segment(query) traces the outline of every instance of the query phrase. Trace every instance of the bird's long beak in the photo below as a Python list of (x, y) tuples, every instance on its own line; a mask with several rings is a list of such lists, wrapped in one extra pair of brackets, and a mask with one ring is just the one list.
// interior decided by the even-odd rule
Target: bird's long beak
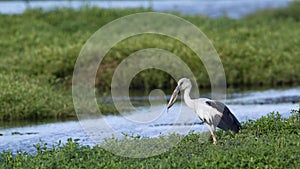
[(180, 93), (180, 90), (178, 85), (173, 92), (173, 93), (168, 104), (167, 109), (171, 108), (175, 102), (177, 98)]

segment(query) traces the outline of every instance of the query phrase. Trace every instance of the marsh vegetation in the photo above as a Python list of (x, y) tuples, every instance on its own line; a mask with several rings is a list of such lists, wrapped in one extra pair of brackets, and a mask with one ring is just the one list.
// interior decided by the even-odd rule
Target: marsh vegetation
[[(7, 121), (19, 120), (66, 119), (75, 117), (71, 91), (73, 67), (82, 46), (86, 41), (97, 29), (113, 20), (129, 14), (140, 12), (153, 11), (149, 9), (102, 9), (91, 7), (83, 7), (78, 10), (66, 8), (47, 11), (36, 9), (30, 9), (19, 15), (0, 15), (0, 29), (0, 121)], [(50, 148), (42, 143), (35, 145), (38, 154), (30, 154), (23, 152), (14, 155), (10, 152), (1, 152), (0, 157), (0, 167), (5, 168), (96, 168), (110, 167), (115, 168), (176, 168), (199, 167), (223, 168), (227, 167), (244, 168), (296, 168), (300, 166), (299, 137), (299, 111), (294, 111), (289, 119), (282, 118), (278, 113), (272, 113), (255, 121), (248, 121), (243, 124), (243, 133), (235, 135), (229, 132), (218, 131), (219, 143), (216, 147), (208, 140), (203, 142), (198, 139), (202, 133), (191, 133), (186, 137), (174, 148), (162, 154), (145, 159), (133, 159), (114, 155), (106, 151), (99, 146), (92, 147), (79, 145), (78, 141), (70, 139), (66, 144), (59, 143)], [(255, 87), (260, 86), (269, 87), (299, 85), (300, 81), (300, 24), (299, 19), (300, 3), (295, 1), (286, 8), (276, 9), (258, 12), (237, 20), (224, 17), (214, 19), (198, 15), (192, 16), (177, 15), (191, 22), (201, 29), (212, 42), (220, 56), (225, 70), (228, 87)], [(183, 59), (193, 71), (201, 88), (209, 88), (210, 84), (208, 76), (203, 65), (197, 58), (194, 52), (181, 42), (158, 35), (140, 35), (127, 39), (114, 46), (105, 57), (100, 66), (96, 80), (97, 92), (99, 96), (109, 96), (111, 78), (114, 70), (119, 63), (131, 53), (140, 49), (157, 47), (168, 50)], [(148, 70), (140, 73), (132, 82), (131, 88), (148, 91), (154, 88), (159, 88), (163, 89), (174, 88), (175, 82), (170, 76), (158, 70)], [(99, 108), (106, 114), (116, 113), (114, 106), (99, 98)], [(124, 152), (128, 151), (133, 147), (125, 141), (111, 140), (105, 144), (112, 146), (120, 145), (124, 146)], [(176, 134), (169, 137), (181, 137)], [(159, 142), (159, 138), (152, 138)], [(150, 139), (148, 138), (134, 138), (138, 139)]]
[[(1, 28), (0, 73), (2, 91), (0, 96), (1, 100), (0, 119), (5, 120), (35, 118), (39, 119), (52, 117), (59, 118), (74, 116), (70, 87), (74, 64), (82, 46), (85, 42), (97, 29), (113, 20), (126, 15), (141, 12), (151, 11), (151, 9), (103, 9), (86, 7), (76, 10), (67, 8), (61, 9), (56, 9), (47, 12), (37, 9), (30, 9), (20, 15), (0, 15)], [(219, 18), (213, 19), (200, 16), (180, 16), (199, 27), (208, 37), (212, 42), (220, 56), (225, 70), (228, 87), (295, 85), (300, 83), (299, 71), (300, 73), (300, 42), (299, 17), (298, 13), (300, 6), (298, 2), (293, 2), (286, 8), (259, 12), (238, 20), (226, 18)], [(102, 62), (96, 80), (96, 85), (99, 90), (99, 96), (108, 95), (112, 74), (117, 65), (132, 52), (149, 47), (156, 47), (168, 50), (184, 60), (195, 74), (198, 83), (203, 88), (209, 88), (210, 84), (208, 76), (202, 63), (188, 47), (173, 39), (157, 35), (142, 35), (133, 37), (121, 42), (111, 49)], [(140, 73), (132, 82), (131, 87), (142, 90), (148, 90), (154, 88), (173, 88), (176, 82), (168, 75), (158, 70), (148, 70)], [(114, 108), (108, 104), (104, 106), (99, 106), (107, 113), (115, 112)]]

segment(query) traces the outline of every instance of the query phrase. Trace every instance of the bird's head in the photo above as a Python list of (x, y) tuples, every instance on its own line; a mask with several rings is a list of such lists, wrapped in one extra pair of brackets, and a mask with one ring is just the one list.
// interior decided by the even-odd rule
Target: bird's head
[(172, 96), (171, 97), (167, 107), (168, 107), (168, 109), (172, 107), (175, 102), (177, 98), (180, 93), (180, 91), (184, 91), (185, 89), (193, 87), (192, 86), (191, 82), (190, 80), (186, 78), (183, 78), (179, 80), (177, 84), (177, 86), (173, 92)]
[(188, 88), (191, 88), (192, 86), (191, 81), (187, 78), (183, 78), (179, 80), (177, 84), (178, 84), (177, 87), (178, 87), (180, 91), (182, 91)]

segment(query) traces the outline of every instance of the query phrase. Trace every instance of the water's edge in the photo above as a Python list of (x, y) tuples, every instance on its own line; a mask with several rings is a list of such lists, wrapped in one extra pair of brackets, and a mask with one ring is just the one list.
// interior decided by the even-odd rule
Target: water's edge
[[(85, 145), (95, 145), (105, 138), (111, 138), (112, 135), (117, 136), (121, 136), (125, 133), (139, 135), (143, 137), (156, 137), (161, 135), (165, 135), (176, 132), (176, 133), (185, 134), (192, 130), (199, 132), (207, 131), (207, 129), (197, 117), (193, 111), (186, 107), (184, 103), (177, 102), (167, 113), (164, 104), (159, 104), (152, 107), (144, 106), (137, 107), (137, 113), (131, 113), (125, 116), (105, 116), (100, 119), (93, 119), (78, 121), (71, 121), (50, 123), (38, 124), (28, 124), (22, 127), (5, 127), (0, 128), (0, 151), (4, 151), (11, 150), (15, 152), (19, 150), (29, 152), (35, 152), (33, 145), (39, 143), (41, 140), (50, 146), (57, 143), (60, 139), (64, 143), (69, 138), (79, 139), (80, 144)], [(275, 90), (253, 91), (229, 94), (226, 103), (231, 110), (240, 121), (246, 121), (250, 119), (256, 119), (273, 111), (281, 113), (285, 117), (289, 117), (292, 109), (299, 110), (300, 87), (296, 88)], [(93, 140), (96, 135), (98, 140)], [(145, 99), (146, 97), (141, 97)]]
[(266, 0), (254, 0), (250, 1), (244, 0), (228, 0), (224, 1), (214, 0), (204, 0), (200, 1), (188, 0), (184, 1), (180, 0), (170, 0), (164, 1), (156, 0), (134, 1), (136, 0), (116, 1), (112, 0), (96, 1), (72, 1), (64, 0), (60, 1), (50, 0), (45, 1), (30, 1), (26, 4), (25, 1), (0, 1), (0, 13), (5, 14), (19, 14), (23, 13), (26, 9), (33, 8), (40, 8), (46, 10), (50, 10), (54, 8), (61, 8), (66, 7), (71, 8), (78, 9), (83, 6), (94, 6), (104, 8), (151, 8), (155, 11), (162, 12), (178, 12), (182, 14), (187, 14), (192, 15), (199, 14), (208, 16), (214, 18), (224, 16), (237, 19), (254, 12), (258, 10), (268, 9), (273, 8), (284, 7), (288, 5), (293, 0), (278, 0), (274, 1)]

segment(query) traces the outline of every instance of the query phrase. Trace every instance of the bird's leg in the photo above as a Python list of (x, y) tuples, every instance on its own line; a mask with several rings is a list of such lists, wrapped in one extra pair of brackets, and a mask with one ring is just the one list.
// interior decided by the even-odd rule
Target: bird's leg
[(213, 129), (214, 139), (215, 137), (214, 142), (215, 146), (217, 143), (216, 136), (217, 138), (216, 131), (216, 126), (213, 125), (212, 127)]
[(216, 135), (216, 130), (214, 128), (213, 135), (213, 144), (216, 145), (217, 144)]
[(215, 128), (213, 126), (209, 125), (208, 126), (208, 127), (213, 139), (213, 143), (215, 146), (217, 142), (216, 137)]

